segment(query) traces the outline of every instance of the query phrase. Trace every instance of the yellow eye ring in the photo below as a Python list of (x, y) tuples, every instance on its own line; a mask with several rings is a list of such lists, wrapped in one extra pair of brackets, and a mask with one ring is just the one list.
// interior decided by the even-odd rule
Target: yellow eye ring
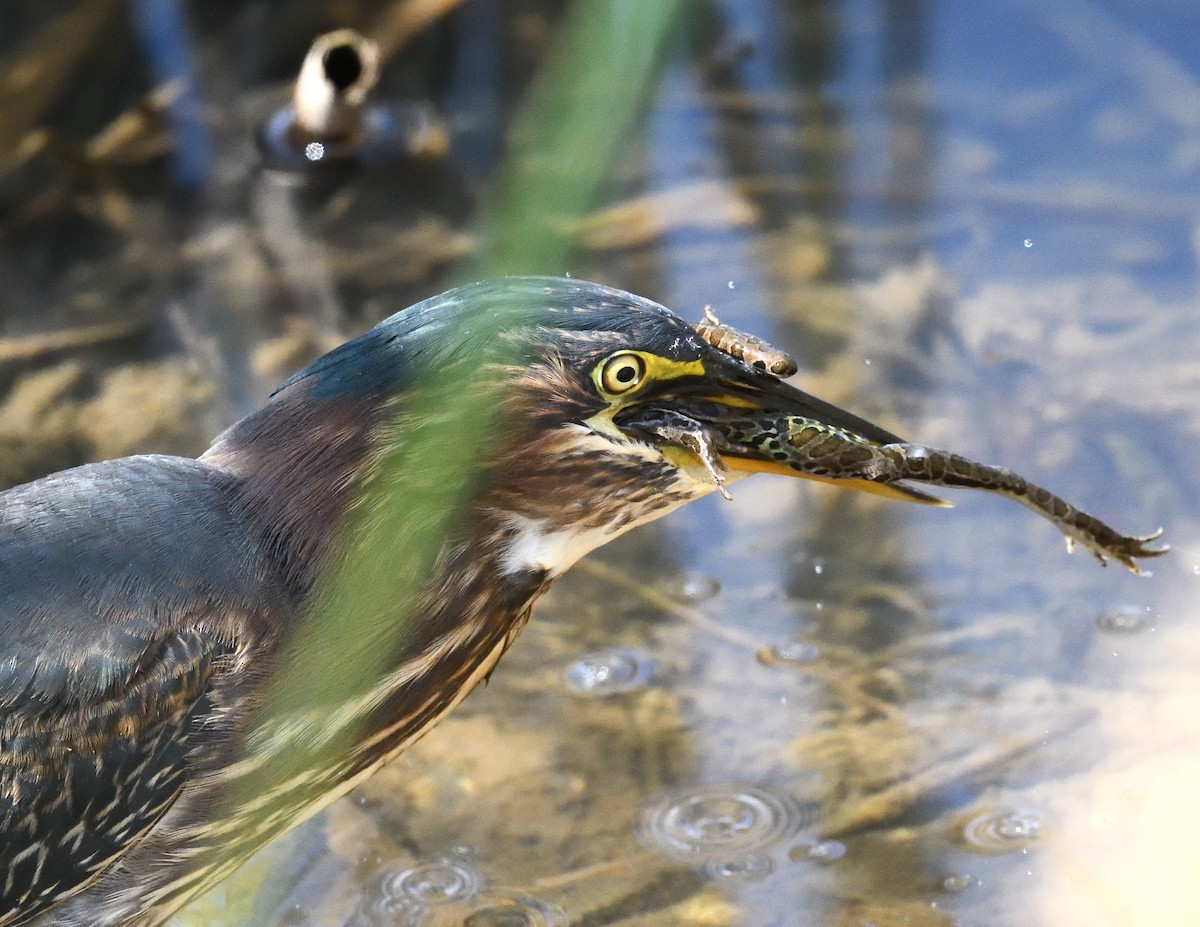
[(646, 362), (640, 355), (630, 352), (623, 352), (612, 355), (604, 363), (599, 378), (601, 387), (610, 394), (619, 394), (627, 392), (638, 386), (646, 375)]

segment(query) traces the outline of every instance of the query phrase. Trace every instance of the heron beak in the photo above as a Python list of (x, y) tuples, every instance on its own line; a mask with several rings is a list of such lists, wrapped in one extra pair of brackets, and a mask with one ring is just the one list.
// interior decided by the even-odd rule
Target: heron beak
[(777, 378), (737, 363), (705, 358), (705, 376), (680, 378), (670, 384), (670, 388), (615, 415), (614, 422), (627, 432), (650, 437), (665, 448), (680, 448), (696, 456), (709, 472), (718, 488), (728, 497), (722, 472), (745, 474), (762, 472), (816, 480), (896, 499), (938, 505), (949, 505), (936, 497), (899, 483), (884, 483), (866, 479), (856, 472), (812, 472), (803, 468), (787, 440), (788, 431), (799, 420), (826, 433), (830, 446), (839, 448), (904, 443), (904, 439), (872, 423), (801, 390)]

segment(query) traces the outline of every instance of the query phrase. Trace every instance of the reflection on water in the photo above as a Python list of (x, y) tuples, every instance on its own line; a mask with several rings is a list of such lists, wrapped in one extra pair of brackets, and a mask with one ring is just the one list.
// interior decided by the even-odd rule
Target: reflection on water
[[(251, 916), (231, 883), (193, 923), (496, 925), (1194, 924), (1200, 915), (1192, 863), (1200, 819), (1200, 632), (1200, 524), (1197, 263), (1200, 258), (1200, 74), (1195, 68), (1196, 9), (1178, 2), (1155, 9), (1103, 0), (1056, 3), (717, 3), (694, 3), (596, 212), (560, 228), (580, 246), (567, 267), (529, 267), (621, 284), (700, 319), (702, 306), (796, 354), (804, 387), (918, 441), (1014, 467), (1131, 533), (1163, 526), (1174, 551), (1140, 578), (1063, 553), (1055, 530), (1005, 501), (960, 495), (955, 511), (933, 510), (760, 476), (620, 540), (560, 581), (490, 682), (420, 744), (275, 851)], [(70, 9), (17, 0), (0, 15), (0, 478), (9, 484), (90, 458), (148, 451), (190, 453), (309, 357), (406, 303), (444, 288), (475, 249), (507, 122), (560, 24), (558, 4), (499, 5), (477, 0), (418, 16), (413, 5), (247, 3), (230, 19), (198, 5), (186, 25), (196, 97), (147, 84), (139, 38), (116, 3), (82, 0)], [(391, 113), (440, 113), (449, 150), (306, 180), (259, 169), (255, 131), (287, 101), (286, 84), (315, 34), (345, 24), (380, 40), (385, 62), (375, 99)], [(179, 158), (180, 118), (212, 146)], [(188, 164), (208, 175), (198, 188), (179, 181)]]

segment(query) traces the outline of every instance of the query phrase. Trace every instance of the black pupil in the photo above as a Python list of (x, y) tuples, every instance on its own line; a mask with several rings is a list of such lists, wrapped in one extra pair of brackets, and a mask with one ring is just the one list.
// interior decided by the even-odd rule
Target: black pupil
[(636, 377), (636, 368), (632, 365), (626, 365), (617, 370), (615, 377), (618, 381), (624, 384), (630, 383)]

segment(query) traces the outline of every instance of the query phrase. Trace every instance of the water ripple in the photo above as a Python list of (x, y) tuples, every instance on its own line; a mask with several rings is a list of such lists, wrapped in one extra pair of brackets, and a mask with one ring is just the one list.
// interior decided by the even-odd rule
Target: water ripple
[(672, 792), (650, 799), (641, 810), (634, 835), (645, 846), (684, 863), (723, 867), (731, 872), (741, 868), (755, 872), (758, 861), (748, 860), (749, 856), (774, 845), (793, 834), (800, 825), (801, 814), (793, 801), (764, 790), (746, 787), (698, 787), (689, 790)]
[(362, 901), (358, 916), (348, 923), (353, 927), (421, 927), (425, 919), (426, 907), (411, 899), (404, 899), (378, 894)]
[(381, 890), (384, 898), (404, 902), (408, 901), (427, 906), (464, 900), (475, 896), (482, 886), (482, 877), (476, 870), (457, 862), (444, 860), (420, 864), (388, 876), (382, 881)]
[(540, 899), (522, 895), (483, 895), (472, 904), (472, 908), (460, 921), (454, 922), (464, 927), (568, 927), (569, 920), (565, 911), (560, 907)]
[(824, 840), (811, 838), (800, 841), (789, 853), (789, 858), (796, 862), (807, 862), (825, 865), (831, 864), (841, 859), (846, 855), (847, 849), (846, 845), (837, 840), (830, 839)]
[(954, 873), (943, 878), (941, 885), (942, 890), (948, 893), (955, 894), (963, 892), (975, 885), (980, 884), (973, 876), (968, 873)]
[(667, 583), (666, 590), (671, 597), (686, 603), (693, 604), (710, 599), (717, 595), (721, 588), (720, 583), (716, 578), (703, 573), (693, 572), (688, 572), (674, 578)]
[(757, 652), (757, 658), (763, 665), (804, 665), (814, 662), (820, 658), (820, 650), (814, 645), (804, 642), (792, 641), (784, 643), (764, 646)]
[(1148, 609), (1138, 607), (1130, 605), (1119, 605), (1104, 610), (1098, 614), (1095, 620), (1098, 629), (1109, 634), (1132, 634), (1143, 630), (1146, 626)]
[(653, 669), (653, 661), (649, 656), (633, 650), (622, 648), (609, 648), (586, 653), (564, 670), (564, 679), (574, 693), (591, 697), (603, 697), (627, 692), (644, 686), (650, 679)]
[(963, 838), (969, 848), (986, 853), (1003, 853), (1023, 850), (1040, 841), (1044, 835), (1046, 820), (1044, 813), (1036, 811), (999, 808), (978, 815), (970, 819), (963, 827)]
[(389, 927), (568, 927), (569, 919), (561, 907), (540, 899), (503, 890), (482, 891), (483, 877), (478, 871), (457, 861), (441, 860), (417, 865), (402, 871), (387, 874), (381, 879), (377, 893), (362, 905), (359, 923)]
[(765, 878), (773, 872), (775, 867), (773, 859), (768, 855), (757, 853), (749, 853), (744, 855), (727, 859), (711, 861), (704, 866), (705, 872), (713, 878), (734, 881), (755, 881)]

